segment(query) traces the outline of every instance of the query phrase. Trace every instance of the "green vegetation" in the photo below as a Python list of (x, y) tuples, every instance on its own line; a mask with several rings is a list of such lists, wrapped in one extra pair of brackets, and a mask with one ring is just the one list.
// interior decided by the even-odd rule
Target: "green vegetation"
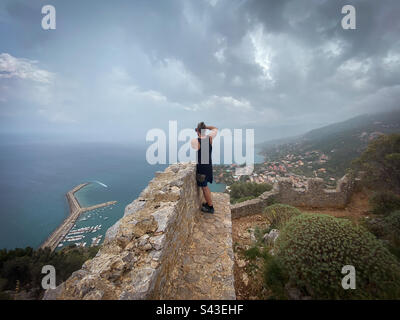
[[(263, 242), (263, 236), (271, 227), (262, 229), (255, 227), (254, 232), (255, 240), (250, 248), (244, 251), (244, 257), (251, 262), (248, 266), (260, 266), (257, 268), (249, 267), (249, 272), (263, 273), (264, 285), (270, 293), (267, 298), (272, 299), (287, 299), (296, 296), (300, 298), (307, 297), (314, 299), (400, 299), (400, 264), (395, 255), (399, 247), (400, 211), (396, 211), (384, 217), (379, 217), (383, 222), (383, 229), (386, 235), (385, 239), (391, 239), (392, 245), (397, 241), (397, 247), (394, 245), (389, 246), (378, 239), (361, 225), (357, 225), (347, 219), (336, 218), (325, 214), (300, 213), (289, 206), (287, 211), (295, 214), (287, 216), (286, 223), (281, 224), (281, 232), (275, 244)], [(341, 284), (344, 276), (341, 272), (344, 265), (351, 265), (355, 267), (356, 273), (356, 290), (344, 290)], [(274, 206), (278, 208), (286, 206), (280, 205)]]
[(301, 211), (294, 207), (289, 205), (281, 204), (274, 204), (269, 206), (264, 209), (264, 214), (267, 220), (270, 224), (270, 229), (281, 229), (293, 216), (300, 215)]
[(255, 226), (257, 227), (254, 230), (254, 236), (256, 240), (257, 243), (261, 243), (263, 242), (263, 238), (265, 234), (269, 232), (271, 230), (270, 226), (266, 228), (260, 228), (259, 226)]
[(231, 200), (231, 203), (238, 203), (243, 202), (249, 200), (251, 200), (257, 198), (256, 196), (245, 196), (247, 197), (242, 197), (236, 200)]
[(231, 203), (235, 203), (240, 202), (254, 198), (258, 197), (259, 196), (263, 193), (272, 189), (272, 186), (268, 184), (264, 183), (260, 184), (255, 183), (235, 182), (237, 183), (233, 183), (230, 187), (230, 195)]
[(370, 199), (371, 213), (378, 215), (369, 219), (363, 219), (362, 224), (372, 233), (382, 241), (392, 254), (394, 254), (400, 261), (400, 195), (400, 134), (390, 134), (392, 135), (381, 136), (370, 143), (367, 148), (361, 156), (353, 162), (352, 170), (355, 174), (363, 172), (362, 177), (363, 186), (368, 189), (377, 190), (383, 190), (375, 193)]
[(399, 213), (400, 207), (400, 134), (392, 134), (379, 137), (371, 142), (361, 156), (353, 162), (351, 172), (354, 174), (361, 174), (363, 187), (372, 190), (380, 190), (373, 195), (370, 200), (371, 213), (379, 216), (363, 219), (362, 224), (372, 233), (381, 240), (396, 257), (400, 259)]
[(385, 228), (385, 236), (388, 241), (388, 248), (399, 260), (400, 262), (400, 210), (397, 210), (386, 216), (384, 220)]
[[(284, 269), (280, 273), (289, 275), (289, 283), (298, 289), (305, 295), (318, 299), (371, 299), (400, 298), (400, 264), (392, 254), (385, 248), (383, 244), (364, 228), (353, 224), (347, 220), (320, 214), (302, 214), (291, 219), (281, 232), (276, 244), (276, 263)], [(344, 290), (341, 285), (342, 276), (341, 271), (344, 265), (353, 265), (357, 273), (357, 290)]]
[(378, 238), (382, 240), (392, 254), (394, 254), (400, 261), (400, 210), (396, 210), (383, 217), (379, 217), (367, 219), (363, 219), (362, 224), (372, 233)]
[(400, 196), (397, 195), (389, 191), (381, 191), (377, 193), (370, 199), (370, 205), (372, 209), (372, 213), (377, 214), (381, 214), (386, 215), (396, 210), (400, 209)]
[[(365, 132), (352, 133), (354, 145), (359, 140), (365, 144), (375, 138), (364, 151), (357, 147), (360, 157), (353, 164), (351, 173), (356, 174), (363, 172), (363, 185), (358, 184), (359, 190), (367, 193), (376, 190), (370, 199), (371, 215), (358, 221), (353, 220), (349, 217), (337, 218), (328, 215), (304, 213), (290, 206), (279, 204), (270, 205), (264, 209), (265, 216), (270, 225), (264, 230), (254, 230), (255, 240), (251, 248), (244, 252), (246, 258), (254, 264), (263, 263), (264, 288), (269, 292), (267, 297), (274, 299), (300, 298), (327, 299), (400, 299), (400, 135), (379, 136), (380, 132)], [(341, 284), (344, 276), (341, 272), (344, 265), (353, 265), (356, 271), (356, 290), (344, 290)], [(309, 147), (304, 142), (300, 155), (306, 150), (318, 149), (326, 153), (332, 148), (331, 155), (332, 159), (340, 153), (334, 145), (329, 145), (324, 149), (316, 143), (324, 142), (315, 137)], [(280, 230), (280, 234), (275, 243), (262, 241), (263, 235), (274, 228)], [(345, 142), (345, 137), (329, 133), (332, 144)], [(327, 169), (339, 170), (339, 167), (333, 168), (335, 162), (330, 160), (325, 164)], [(284, 154), (290, 153), (296, 154), (295, 150), (285, 150)], [(343, 134), (348, 135), (351, 133), (343, 130)], [(313, 160), (303, 157), (303, 161)]]
[(391, 190), (396, 193), (400, 193), (400, 134), (393, 134), (381, 136), (371, 142), (359, 158), (353, 162), (353, 169), (357, 172), (366, 172), (363, 176), (363, 183), (372, 189), (384, 189)]
[(263, 276), (265, 285), (271, 290), (273, 294), (271, 299), (286, 299), (285, 285), (289, 280), (289, 276), (286, 272), (281, 260), (278, 258), (267, 253), (264, 257), (264, 272)]
[(393, 212), (384, 218), (385, 223), (386, 227), (386, 233), (390, 235), (393, 235), (400, 236), (400, 210), (398, 210)]
[(249, 260), (253, 260), (257, 258), (258, 257), (262, 257), (262, 252), (259, 247), (255, 245), (256, 246), (253, 246), (244, 252), (244, 256)]
[(30, 292), (38, 299), (43, 292), (41, 285), (41, 281), (44, 275), (41, 272), (43, 265), (51, 265), (55, 267), (56, 271), (56, 279), (57, 285), (64, 281), (75, 271), (81, 268), (82, 264), (87, 260), (93, 258), (96, 254), (99, 247), (83, 248), (77, 248), (73, 245), (59, 251), (51, 252), (49, 248), (34, 250), (30, 247), (23, 249), (19, 248), (12, 250), (0, 249), (0, 299), (7, 299), (8, 295), (5, 291), (15, 291), (18, 282), (20, 290), (25, 290)]

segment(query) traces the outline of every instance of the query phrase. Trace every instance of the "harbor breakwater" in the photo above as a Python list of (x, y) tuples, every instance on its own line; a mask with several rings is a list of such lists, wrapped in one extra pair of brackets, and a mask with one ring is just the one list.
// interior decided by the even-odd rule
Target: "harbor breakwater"
[(92, 206), (88, 207), (81, 207), (78, 201), (75, 196), (75, 193), (90, 183), (83, 183), (75, 187), (71, 190), (67, 192), (66, 196), (69, 206), (70, 212), (68, 216), (61, 224), (42, 244), (40, 248), (45, 249), (43, 248), (49, 247), (52, 251), (56, 249), (58, 245), (64, 238), (74, 226), (76, 221), (79, 217), (81, 213), (103, 207), (115, 204), (117, 201), (110, 201)]

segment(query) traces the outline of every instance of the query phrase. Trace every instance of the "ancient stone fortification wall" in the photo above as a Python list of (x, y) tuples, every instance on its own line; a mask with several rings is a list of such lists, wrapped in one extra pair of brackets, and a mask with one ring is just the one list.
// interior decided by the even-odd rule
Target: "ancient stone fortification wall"
[(339, 208), (345, 207), (349, 200), (354, 184), (346, 175), (337, 182), (337, 186), (335, 190), (329, 189), (325, 189), (323, 180), (319, 178), (313, 178), (308, 180), (306, 189), (305, 190), (293, 188), (291, 180), (287, 178), (281, 178), (278, 183), (276, 183), (271, 191), (263, 193), (262, 195), (257, 198), (240, 203), (231, 206), (231, 213), (233, 218), (261, 213), (264, 208), (272, 203), (272, 201), (297, 206), (320, 208), (324, 207)]
[(177, 258), (177, 253), (184, 245), (192, 231), (194, 223), (194, 214), (198, 211), (202, 201), (202, 197), (195, 181), (195, 164), (177, 164), (169, 167), (163, 172), (157, 173), (155, 177), (143, 191), (138, 198), (126, 207), (123, 218), (107, 231), (105, 241), (95, 258), (86, 262), (81, 269), (73, 273), (69, 279), (54, 290), (47, 290), (44, 299), (155, 299), (164, 295), (164, 284), (168, 282)]

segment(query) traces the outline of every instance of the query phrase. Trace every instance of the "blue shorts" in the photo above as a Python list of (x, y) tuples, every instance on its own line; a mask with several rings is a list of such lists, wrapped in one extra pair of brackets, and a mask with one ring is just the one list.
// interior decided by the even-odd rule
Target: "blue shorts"
[(207, 187), (207, 185), (208, 181), (206, 180), (202, 182), (198, 182), (197, 180), (197, 185), (200, 187)]
[(198, 187), (207, 187), (207, 183), (212, 183), (213, 181), (213, 174), (212, 165), (210, 164), (197, 164), (196, 169), (196, 174), (200, 174), (205, 175), (205, 178), (203, 182), (200, 182), (196, 179)]

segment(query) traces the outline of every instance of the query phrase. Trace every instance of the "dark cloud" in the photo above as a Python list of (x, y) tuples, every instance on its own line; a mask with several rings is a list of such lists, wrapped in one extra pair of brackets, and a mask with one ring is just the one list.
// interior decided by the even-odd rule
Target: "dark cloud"
[[(52, 115), (51, 119), (69, 119), (68, 111), (59, 108), (78, 110), (83, 122), (116, 120), (122, 126), (129, 127), (129, 116), (139, 118), (144, 131), (149, 126), (161, 125), (168, 119), (177, 119), (186, 125), (201, 116), (225, 126), (241, 126), (255, 127), (275, 137), (294, 133), (331, 122), (342, 120), (361, 113), (400, 107), (396, 99), (400, 91), (400, 20), (400, 2), (396, 0), (371, 1), (341, 0), (293, 0), (145, 1), (52, 1), (57, 9), (57, 29), (53, 34), (40, 31), (40, 7), (49, 1), (5, 1), (0, 22), (2, 39), (1, 50), (19, 58), (37, 59), (42, 67), (56, 74), (57, 83), (46, 89), (58, 103), (57, 117)], [(348, 4), (354, 5), (357, 13), (357, 30), (343, 30), (341, 26), (342, 7)], [(46, 114), (51, 109), (41, 106), (42, 113)]]

